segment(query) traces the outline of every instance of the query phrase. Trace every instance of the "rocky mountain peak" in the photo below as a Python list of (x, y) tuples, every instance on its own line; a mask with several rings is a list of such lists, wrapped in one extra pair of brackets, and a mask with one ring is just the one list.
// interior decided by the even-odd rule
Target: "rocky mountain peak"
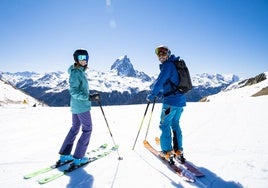
[(111, 67), (111, 70), (115, 70), (117, 73), (117, 75), (123, 76), (134, 77), (136, 76), (135, 72), (136, 72), (128, 57), (126, 56), (128, 55), (123, 55), (125, 56), (120, 57), (115, 61)]

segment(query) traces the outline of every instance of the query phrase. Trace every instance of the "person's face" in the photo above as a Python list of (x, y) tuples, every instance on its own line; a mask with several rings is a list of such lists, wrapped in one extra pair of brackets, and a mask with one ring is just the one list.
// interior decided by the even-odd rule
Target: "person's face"
[(157, 56), (158, 56), (158, 58), (161, 63), (165, 62), (168, 58), (168, 56), (167, 52), (161, 51), (160, 51)]
[(83, 65), (83, 67), (87, 65), (88, 60), (88, 56), (86, 55), (78, 55), (78, 62), (82, 67)]
[(87, 61), (85, 60), (80, 60), (78, 61), (80, 65), (84, 67), (85, 66), (87, 65)]

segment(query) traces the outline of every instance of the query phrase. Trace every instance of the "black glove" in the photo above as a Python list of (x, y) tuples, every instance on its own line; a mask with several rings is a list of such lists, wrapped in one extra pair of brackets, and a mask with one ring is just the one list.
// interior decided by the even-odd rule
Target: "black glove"
[(92, 101), (100, 101), (100, 94), (98, 93), (94, 93), (89, 95), (89, 100)]

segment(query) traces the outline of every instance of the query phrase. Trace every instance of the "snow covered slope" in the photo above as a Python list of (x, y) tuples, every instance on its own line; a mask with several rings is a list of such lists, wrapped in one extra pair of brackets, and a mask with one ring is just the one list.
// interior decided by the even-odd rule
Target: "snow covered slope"
[(24, 106), (43, 105), (41, 102), (26, 94), (22, 91), (18, 89), (15, 88), (9, 84), (1, 80), (0, 81), (0, 106), (8, 106), (12, 105), (15, 106), (19, 106), (23, 107)]
[(268, 72), (266, 72), (262, 74), (266, 76), (266, 79), (257, 83), (253, 83), (245, 86), (238, 82), (237, 82), (234, 84), (229, 86), (226, 90), (214, 95), (212, 95), (206, 98), (205, 100), (208, 101), (225, 101), (230, 100), (235, 101), (240, 100), (244, 100), (245, 98), (249, 98), (253, 97), (254, 94), (256, 94), (261, 91), (268, 88)]
[[(32, 188), (40, 187), (45, 188), (115, 188), (146, 188), (150, 187), (159, 188), (167, 187), (172, 188), (206, 188), (236, 188), (245, 187), (264, 188), (268, 187), (268, 133), (267, 112), (268, 96), (250, 97), (239, 97), (244, 100), (224, 100), (231, 96), (237, 95), (234, 91), (230, 91), (234, 95), (220, 94), (218, 99), (203, 103), (187, 103), (181, 119), (181, 123), (184, 139), (184, 150), (186, 159), (194, 163), (207, 176), (197, 179), (196, 183), (187, 183), (168, 169), (157, 159), (143, 147), (142, 141), (144, 140), (152, 105), (149, 106), (149, 110), (143, 124), (134, 152), (132, 148), (145, 110), (146, 105), (104, 106), (103, 108), (115, 142), (120, 145), (119, 153), (124, 159), (119, 161), (116, 151), (108, 156), (45, 185), (38, 185), (37, 180), (50, 174), (55, 174), (57, 170), (36, 177), (28, 180), (23, 179), (23, 175), (50, 165), (59, 158), (58, 151), (71, 125), (71, 116), (69, 107), (20, 108), (12, 106), (0, 107), (0, 159), (0, 187), (6, 187), (19, 188), (23, 187)], [(114, 146), (112, 140), (99, 107), (92, 107), (93, 132), (89, 146), (90, 150), (104, 143)], [(156, 104), (152, 117), (151, 125), (148, 133), (147, 140), (157, 147), (152, 140), (161, 133), (158, 127), (161, 104)], [(245, 87), (243, 93), (251, 93), (251, 87)]]

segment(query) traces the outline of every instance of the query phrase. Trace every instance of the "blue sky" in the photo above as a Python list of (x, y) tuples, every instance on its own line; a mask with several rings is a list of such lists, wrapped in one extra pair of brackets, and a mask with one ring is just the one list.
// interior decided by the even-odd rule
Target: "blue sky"
[(268, 0), (142, 0), (6, 0), (0, 0), (0, 71), (8, 72), (31, 71), (42, 73), (56, 71), (66, 71), (73, 62), (72, 54), (78, 48), (86, 48), (89, 52), (89, 68), (101, 71), (108, 71), (115, 60), (120, 56), (127, 55), (130, 59), (135, 69), (151, 75), (159, 73), (158, 60), (154, 53), (155, 47), (161, 44), (167, 45), (175, 55), (185, 59), (192, 74), (203, 73), (233, 73), (243, 77), (249, 77), (268, 70)]

